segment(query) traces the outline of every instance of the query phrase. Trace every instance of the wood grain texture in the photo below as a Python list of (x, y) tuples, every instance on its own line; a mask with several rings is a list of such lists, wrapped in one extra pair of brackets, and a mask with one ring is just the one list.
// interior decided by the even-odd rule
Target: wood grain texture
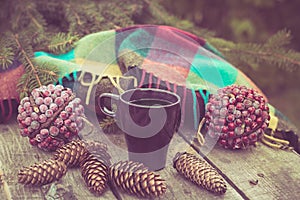
[[(16, 121), (12, 121), (8, 124), (0, 124), (0, 168), (4, 174), (1, 180), (7, 182), (9, 189), (8, 193), (10, 194), (13, 200), (36, 199), (54, 199), (70, 199), (74, 200), (87, 199), (100, 199), (90, 192), (88, 190), (81, 175), (80, 169), (69, 169), (66, 175), (60, 180), (50, 184), (40, 187), (33, 187), (19, 184), (17, 180), (17, 176), (19, 169), (23, 166), (29, 166), (36, 162), (40, 162), (44, 160), (49, 159), (52, 155), (52, 153), (43, 151), (30, 145), (27, 138), (24, 138), (20, 136), (18, 127)], [(8, 199), (7, 191), (5, 192), (2, 183), (0, 190), (0, 200)], [(108, 199), (115, 199), (113, 193), (108, 189), (101, 197)]]
[[(198, 155), (181, 137), (176, 134), (170, 144), (166, 168), (157, 172), (165, 179), (168, 188), (166, 194), (157, 199), (242, 199), (297, 199), (300, 192), (300, 169), (299, 164), (300, 159), (299, 155), (293, 153), (280, 150), (275, 150), (260, 144), (255, 148), (251, 148), (247, 150), (231, 151), (216, 146), (207, 156), (206, 159), (218, 168), (224, 175), (227, 181), (228, 190), (224, 195), (218, 196), (192, 183), (177, 173), (172, 164), (172, 160), (177, 152), (187, 151)], [(100, 199), (96, 196), (87, 190), (79, 169), (69, 169), (66, 175), (59, 181), (40, 187), (35, 187), (25, 186), (17, 182), (17, 174), (19, 169), (23, 166), (31, 165), (35, 162), (40, 162), (51, 157), (51, 153), (45, 152), (33, 147), (28, 143), (28, 139), (20, 136), (18, 127), (14, 120), (7, 124), (0, 124), (0, 169), (2, 172), (0, 179), (0, 199), (11, 199), (15, 200), (32, 199), (70, 199), (74, 200), (87, 199)], [(105, 142), (109, 148), (113, 163), (122, 160), (127, 160), (127, 154), (125, 141), (122, 133), (106, 135), (99, 130), (95, 130), (92, 134), (86, 128), (81, 135), (83, 139), (90, 139)], [(118, 193), (123, 200), (132, 199), (138, 199), (140, 198), (130, 195), (118, 189)], [(100, 198), (107, 199), (117, 199), (109, 188)], [(257, 179), (257, 184), (252, 184), (248, 181), (256, 182)]]
[[(162, 178), (166, 180), (167, 189), (166, 193), (157, 199), (171, 200), (178, 199), (178, 200), (185, 199), (208, 199), (206, 200), (213, 199), (244, 199), (227, 183), (228, 188), (227, 192), (223, 195), (219, 196), (212, 193), (206, 190), (201, 187), (194, 184), (179, 174), (177, 172), (173, 167), (173, 159), (177, 152), (189, 151), (189, 152), (197, 154), (194, 150), (190, 149), (189, 145), (179, 136), (175, 134), (170, 144), (168, 153), (167, 158), (166, 167), (162, 170), (157, 171), (156, 173), (160, 174)], [(132, 195), (130, 195), (123, 191), (119, 190), (120, 196), (121, 194), (122, 199), (126, 200), (135, 199), (140, 199)]]
[[(243, 191), (248, 198), (253, 199), (298, 199), (300, 192), (300, 156), (292, 152), (283, 151), (283, 150), (272, 149), (260, 143), (257, 147), (246, 150), (236, 151), (225, 150), (220, 147), (216, 147), (208, 156), (209, 160), (213, 162), (221, 171)], [(256, 181), (258, 181), (256, 185), (249, 182)]]
[[(244, 150), (231, 150), (225, 149), (217, 145), (207, 154), (206, 160), (222, 172), (240, 194), (246, 199), (298, 199), (300, 191), (300, 155), (291, 151), (286, 151), (278, 149), (273, 149), (260, 143), (255, 147), (253, 146)], [(194, 141), (191, 149), (197, 149), (199, 152), (199, 147)], [(206, 150), (202, 148), (202, 152)]]

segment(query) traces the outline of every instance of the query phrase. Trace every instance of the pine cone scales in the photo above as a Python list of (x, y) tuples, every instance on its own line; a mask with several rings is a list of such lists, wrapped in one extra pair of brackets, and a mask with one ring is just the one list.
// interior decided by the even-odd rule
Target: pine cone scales
[(81, 161), (85, 159), (89, 154), (92, 154), (96, 156), (100, 159), (104, 161), (108, 165), (110, 165), (110, 161), (111, 157), (107, 152), (107, 148), (106, 144), (100, 142), (86, 141), (78, 140), (74, 140), (58, 149), (56, 151), (53, 158), (57, 160), (62, 161), (66, 163), (67, 167), (79, 167)]
[(64, 161), (68, 168), (69, 167), (78, 167), (80, 162), (88, 155), (88, 152), (85, 146), (86, 146), (84, 142), (80, 140), (74, 140), (76, 141), (72, 141), (69, 143), (56, 150), (54, 157), (55, 160)]
[(99, 125), (102, 129), (104, 133), (108, 134), (111, 133), (115, 133), (119, 128), (117, 124), (116, 123), (115, 119), (111, 117), (107, 117), (103, 119), (99, 124)]
[(178, 172), (196, 184), (201, 186), (209, 191), (219, 194), (223, 194), (226, 192), (227, 188), (225, 181), (219, 173), (207, 163), (203, 160), (199, 159), (199, 158), (192, 154), (188, 153), (184, 152), (186, 153), (177, 153), (175, 157), (173, 162), (174, 166)]
[(35, 164), (29, 167), (25, 167), (20, 170), (18, 174), (18, 182), (21, 183), (28, 185), (40, 186), (41, 185), (47, 184), (59, 179), (66, 174), (67, 168), (64, 162), (59, 161), (50, 159), (39, 164)]
[(111, 158), (110, 154), (106, 151), (102, 149), (100, 149), (95, 152), (89, 152), (93, 155), (98, 159), (102, 161), (105, 165), (110, 166), (111, 164)]
[(108, 149), (106, 144), (101, 142), (86, 141), (85, 144), (86, 144), (86, 148), (89, 153), (94, 155), (97, 158), (103, 161), (107, 166), (111, 165), (111, 157), (109, 153), (107, 151)]
[(106, 164), (100, 159), (91, 154), (89, 154), (80, 164), (82, 175), (90, 191), (95, 193), (98, 194), (102, 194), (105, 190), (107, 186), (108, 176), (108, 168)]
[(125, 191), (131, 194), (135, 194), (142, 197), (156, 197), (160, 196), (166, 192), (166, 188), (165, 181), (158, 175), (153, 172), (149, 171), (143, 164), (130, 161), (121, 161), (116, 163), (110, 167), (110, 171), (109, 175), (110, 180)]
[(88, 151), (92, 153), (96, 152), (100, 149), (102, 149), (106, 151), (108, 150), (108, 148), (106, 144), (102, 142), (89, 141), (88, 139), (88, 141), (84, 141), (85, 144), (87, 149), (88, 149)]

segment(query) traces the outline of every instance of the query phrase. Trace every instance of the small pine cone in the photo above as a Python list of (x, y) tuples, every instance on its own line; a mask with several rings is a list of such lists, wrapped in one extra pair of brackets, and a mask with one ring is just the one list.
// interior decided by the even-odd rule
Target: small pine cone
[(95, 152), (100, 149), (102, 149), (106, 151), (108, 150), (107, 145), (104, 143), (96, 141), (87, 140), (83, 142), (85, 143), (87, 149), (88, 149), (89, 152), (93, 153), (95, 150)]
[(224, 194), (226, 191), (227, 187), (225, 182), (221, 175), (212, 167), (206, 162), (205, 161), (200, 159), (194, 155), (189, 153), (184, 152), (186, 153), (177, 153), (174, 159), (173, 164), (174, 168), (181, 174), (196, 184), (201, 186), (211, 192), (219, 194)]
[(111, 117), (107, 117), (103, 119), (99, 124), (99, 125), (102, 129), (104, 133), (108, 134), (111, 133), (115, 133), (119, 128), (117, 124), (116, 123), (115, 119)]
[(82, 160), (80, 164), (82, 176), (84, 179), (86, 184), (90, 191), (99, 195), (103, 193), (105, 190), (107, 186), (108, 178), (108, 167), (102, 160), (91, 154), (90, 154), (83, 160)]
[(110, 179), (115, 185), (121, 188), (128, 193), (137, 195), (143, 197), (156, 197), (160, 196), (166, 192), (166, 187), (165, 182), (160, 176), (151, 171), (141, 163), (134, 162), (130, 161), (121, 161), (112, 165), (110, 168), (110, 174), (109, 172)]
[(67, 168), (64, 162), (63, 162), (56, 160), (49, 159), (39, 164), (35, 164), (29, 167), (24, 167), (19, 171), (18, 176), (18, 182), (23, 184), (30, 185), (39, 186), (47, 184), (60, 179), (60, 178), (66, 174)]
[(85, 141), (86, 148), (90, 154), (93, 154), (95, 156), (99, 159), (103, 161), (107, 166), (111, 165), (111, 157), (109, 153), (107, 151), (108, 149), (106, 144), (101, 142), (87, 141)]
[(86, 146), (84, 142), (80, 140), (75, 140), (68, 143), (66, 144), (60, 148), (55, 151), (54, 158), (55, 160), (64, 161), (68, 168), (69, 167), (79, 167), (79, 163), (88, 155), (88, 150), (87, 152)]

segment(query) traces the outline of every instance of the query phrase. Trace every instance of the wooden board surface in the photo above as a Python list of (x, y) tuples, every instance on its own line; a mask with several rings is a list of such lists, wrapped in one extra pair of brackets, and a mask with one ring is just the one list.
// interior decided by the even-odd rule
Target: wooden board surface
[[(294, 152), (270, 148), (260, 143), (255, 147), (251, 147), (245, 150), (227, 150), (217, 145), (206, 155), (205, 159), (222, 173), (224, 178), (230, 182), (230, 183), (244, 199), (298, 199), (300, 192), (300, 155)], [(193, 150), (202, 151), (196, 143), (192, 141)], [(205, 151), (205, 147), (201, 149)]]
[[(216, 147), (208, 154), (207, 159), (223, 173), (227, 181), (228, 190), (225, 195), (217, 196), (203, 189), (198, 187), (178, 174), (172, 166), (172, 160), (176, 152), (187, 150), (190, 152), (196, 153), (180, 136), (175, 135), (170, 145), (166, 168), (157, 172), (167, 181), (168, 190), (165, 195), (157, 199), (297, 199), (300, 192), (300, 159), (299, 155), (289, 152), (269, 148), (261, 144), (256, 147), (248, 150), (236, 151), (231, 151)], [(30, 187), (17, 183), (17, 173), (20, 168), (49, 158), (53, 154), (41, 151), (29, 145), (27, 138), (22, 138), (19, 134), (17, 124), (13, 120), (7, 124), (0, 124), (0, 172), (1, 176), (0, 195), (0, 199), (52, 199), (100, 199), (88, 191), (82, 178), (79, 169), (69, 169), (67, 174), (60, 181), (41, 187)], [(96, 131), (95, 133), (89, 135), (85, 135), (84, 139), (98, 138), (97, 140), (105, 141), (110, 147), (109, 151), (113, 158), (113, 162), (127, 159), (127, 155), (122, 136), (117, 134), (106, 137)], [(123, 199), (140, 199), (119, 190), (118, 193)], [(100, 198), (107, 199), (117, 199), (109, 189)], [(255, 186), (248, 181), (254, 181), (259, 180)]]
[[(170, 145), (167, 158), (166, 167), (162, 170), (156, 172), (161, 175), (162, 178), (166, 180), (167, 190), (166, 194), (157, 199), (171, 200), (178, 199), (199, 199), (200, 196), (202, 200), (203, 199), (244, 199), (227, 183), (228, 188), (226, 194), (219, 196), (207, 191), (192, 183), (177, 173), (176, 169), (173, 168), (173, 162), (172, 164), (173, 159), (177, 152), (189, 151), (190, 152), (197, 153), (192, 149), (190, 149), (188, 144), (179, 136), (175, 134)], [(130, 195), (129, 195), (122, 191), (119, 191), (120, 195), (121, 195), (122, 199), (126, 200), (135, 199), (140, 199)]]
[[(251, 199), (295, 199), (300, 198), (300, 158), (297, 154), (280, 150), (272, 149), (260, 143), (256, 148), (243, 151), (229, 151), (224, 154), (224, 149), (216, 148), (208, 155), (209, 160), (212, 162), (245, 194), (245, 196)], [(256, 183), (258, 184), (251, 184), (250, 181)]]

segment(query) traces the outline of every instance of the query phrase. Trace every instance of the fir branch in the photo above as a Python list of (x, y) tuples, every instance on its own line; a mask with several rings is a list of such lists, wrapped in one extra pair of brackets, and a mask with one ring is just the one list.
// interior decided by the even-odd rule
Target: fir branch
[(292, 38), (290, 30), (284, 29), (277, 32), (277, 33), (270, 37), (264, 45), (266, 47), (272, 48), (283, 47), (289, 44), (290, 44)]
[(222, 39), (218, 38), (209, 38), (209, 42), (213, 44), (219, 50), (225, 55), (228, 60), (237, 66), (240, 66), (241, 63), (247, 63), (253, 67), (257, 67), (262, 64), (266, 63), (267, 64), (275, 65), (282, 68), (286, 69), (290, 71), (294, 70), (300, 67), (300, 53), (290, 50), (285, 47), (290, 42), (291, 36), (289, 31), (283, 30), (278, 32), (267, 40), (264, 44), (246, 43), (236, 43)]
[[(40, 87), (40, 86), (36, 80), (35, 75), (32, 70), (29, 72), (25, 73), (21, 78), (17, 86), (18, 90), (18, 91), (20, 94), (20, 98), (22, 98), (29, 95), (30, 92), (34, 89)], [(48, 85), (48, 84), (57, 82), (58, 78), (59, 71), (57, 67), (48, 64), (44, 64), (40, 66), (36, 66), (36, 69), (40, 78), (42, 85)]]
[(255, 58), (257, 63), (264, 61), (265, 62), (271, 64), (275, 64), (280, 67), (289, 68), (292, 70), (296, 69), (296, 67), (300, 67), (300, 54), (297, 55), (299, 56), (291, 56), (292, 53), (295, 54), (295, 52), (282, 50), (282, 52), (281, 53), (263, 48), (261, 48), (258, 52), (256, 48), (245, 48), (250, 45), (244, 44), (246, 45), (239, 45), (238, 48), (234, 48), (232, 49), (228, 48), (224, 49), (220, 49), (223, 53), (227, 54), (229, 58), (234, 55), (239, 55), (239, 57), (243, 60), (247, 60), (249, 63), (249, 59)]
[(35, 18), (29, 11), (28, 15), (33, 23), (37, 28), (38, 29), (43, 29), (43, 26), (40, 20), (40, 23), (37, 18)]
[(27, 54), (20, 42), (19, 39), (19, 38), (18, 34), (14, 34), (14, 38), (17, 45), (22, 55), (30, 67), (32, 72), (33, 72), (34, 75), (36, 80), (37, 81), (39, 86), (42, 86), (42, 84), (38, 75), (38, 73), (35, 66), (34, 65), (30, 58)]
[(34, 76), (32, 72), (28, 72), (24, 74), (23, 74), (19, 81), (17, 85), (17, 91), (18, 91), (20, 95), (20, 99), (25, 98), (23, 97), (29, 96), (30, 88), (38, 88), (39, 86), (35, 80), (34, 82)]
[(40, 68), (39, 70), (40, 72), (51, 76), (52, 77), (56, 77), (57, 79), (58, 75), (57, 76), (58, 72), (59, 71), (55, 72), (52, 68), (52, 70), (45, 68), (47, 69), (44, 69)]
[(77, 35), (73, 35), (64, 33), (57, 33), (52, 39), (49, 45), (47, 45), (48, 52), (49, 51), (53, 53), (58, 54), (64, 53), (69, 51), (73, 48), (75, 43), (79, 38)]
[(66, 9), (66, 13), (68, 13), (68, 15), (73, 16), (70, 18), (74, 18), (75, 15), (75, 19), (77, 20), (75, 20), (78, 25), (82, 25), (83, 23), (81, 19), (80, 15), (73, 7), (70, 3), (64, 3), (64, 5)]
[(197, 27), (194, 23), (187, 20), (182, 20), (168, 12), (164, 7), (157, 2), (156, 1), (150, 2), (147, 0), (144, 1), (147, 3), (148, 7), (147, 11), (150, 12), (147, 14), (151, 16), (145, 16), (151, 21), (146, 21), (146, 23), (157, 24), (162, 24), (177, 27), (186, 31), (193, 33), (202, 37), (205, 38), (213, 37), (215, 34), (213, 31), (202, 28)]
[(2, 70), (4, 70), (8, 69), (11, 64), (13, 63), (14, 59), (14, 55), (15, 55), (11, 46), (10, 47), (8, 42), (7, 44), (3, 38), (1, 38), (0, 41), (0, 72), (2, 68)]
[(44, 31), (47, 24), (43, 16), (37, 9), (36, 2), (32, 1), (26, 1), (25, 3), (17, 1), (18, 2), (14, 2), (16, 5), (13, 10), (14, 15), (12, 15), (12, 19), (11, 21), (12, 25), (12, 29), (15, 31), (21, 31), (24, 29), (31, 29), (35, 30)]

